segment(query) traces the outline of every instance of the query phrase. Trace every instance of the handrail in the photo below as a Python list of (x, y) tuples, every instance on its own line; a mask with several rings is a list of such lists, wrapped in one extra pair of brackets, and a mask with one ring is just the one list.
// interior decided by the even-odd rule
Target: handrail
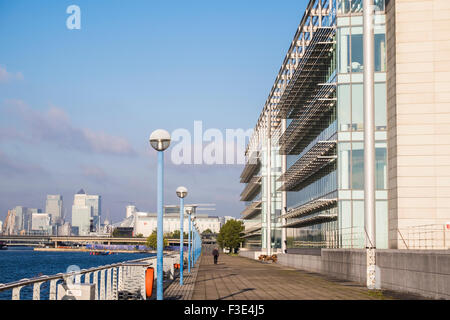
[(67, 278), (75, 276), (79, 276), (90, 273), (123, 266), (131, 263), (142, 262), (148, 260), (155, 260), (156, 256), (132, 260), (122, 262), (108, 265), (104, 265), (99, 267), (94, 267), (87, 269), (82, 269), (78, 272), (62, 273), (55, 274), (50, 276), (46, 275), (35, 277), (30, 279), (26, 278), (16, 281), (4, 284), (0, 284), (0, 292), (10, 290), (18, 287), (22, 287), (30, 285), (37, 283), (46, 282), (53, 280), (64, 280)]

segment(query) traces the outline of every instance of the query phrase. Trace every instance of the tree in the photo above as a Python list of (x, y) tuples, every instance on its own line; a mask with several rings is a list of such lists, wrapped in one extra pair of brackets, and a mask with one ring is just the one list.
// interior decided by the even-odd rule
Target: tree
[(138, 233), (140, 234), (136, 234), (135, 237), (138, 238), (143, 238), (144, 237), (142, 233)]
[(241, 242), (243, 242), (243, 238), (240, 237), (240, 233), (244, 230), (244, 227), (242, 221), (233, 220), (229, 220), (221, 228), (217, 238), (217, 242), (221, 248), (228, 248), (232, 253), (233, 249), (239, 249)]
[[(180, 237), (180, 230), (176, 230), (172, 232), (169, 237), (173, 239), (179, 239)], [(188, 238), (188, 234), (187, 232), (183, 232), (183, 236), (185, 240), (186, 239)]]
[(207, 228), (209, 229), (204, 230), (202, 233), (202, 235), (211, 234), (213, 233), (211, 229)]
[[(154, 230), (151, 235), (147, 238), (146, 245), (148, 247), (155, 249), (157, 248), (157, 232), (158, 231)], [(163, 245), (165, 248), (168, 244), (167, 238), (165, 235), (163, 238)]]

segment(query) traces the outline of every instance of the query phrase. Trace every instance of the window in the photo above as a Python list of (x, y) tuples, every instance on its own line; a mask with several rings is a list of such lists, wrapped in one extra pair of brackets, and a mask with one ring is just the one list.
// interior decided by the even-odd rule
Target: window
[(375, 71), (378, 72), (385, 72), (386, 70), (386, 42), (385, 29), (385, 25), (381, 25), (383, 26), (375, 26), (374, 30), (375, 52), (374, 58), (375, 62)]
[(339, 153), (338, 157), (339, 165), (338, 163), (339, 173), (339, 189), (350, 189), (351, 164), (350, 160), (351, 144), (349, 143), (339, 143), (338, 147), (338, 151)]
[(374, 88), (374, 95), (375, 95), (374, 99), (375, 107), (375, 125), (377, 131), (385, 131), (387, 128), (387, 107), (386, 103), (387, 99), (386, 87), (386, 83), (375, 83)]
[(356, 143), (352, 143), (352, 189), (357, 189), (361, 190), (364, 189), (364, 145), (361, 141)]
[(351, 30), (351, 68), (352, 72), (363, 72), (363, 27), (352, 27)]
[(383, 190), (387, 189), (387, 144), (385, 143), (376, 143), (376, 189), (379, 190)]
[(351, 89), (352, 93), (352, 130), (355, 131), (362, 131), (363, 129), (364, 118), (363, 109), (363, 84), (353, 84)]
[(339, 67), (338, 65), (339, 71), (339, 73), (349, 73), (350, 71), (350, 29), (346, 27), (342, 28), (338, 28), (338, 32), (339, 50), (338, 55)]
[(339, 131), (349, 131), (351, 122), (351, 110), (350, 89), (350, 85), (349, 84), (345, 85), (338, 85), (338, 111), (339, 127)]

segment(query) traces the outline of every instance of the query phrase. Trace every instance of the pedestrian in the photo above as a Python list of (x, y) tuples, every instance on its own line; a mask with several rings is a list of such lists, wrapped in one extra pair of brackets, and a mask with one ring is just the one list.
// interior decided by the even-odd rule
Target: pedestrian
[(217, 264), (219, 254), (219, 250), (216, 248), (214, 248), (212, 252), (212, 253), (214, 257), (214, 264)]

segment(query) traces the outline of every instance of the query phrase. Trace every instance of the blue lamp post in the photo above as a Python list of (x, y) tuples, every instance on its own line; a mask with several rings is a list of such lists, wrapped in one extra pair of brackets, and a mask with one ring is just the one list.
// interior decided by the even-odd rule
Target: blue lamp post
[(163, 300), (163, 245), (164, 247), (163, 238), (163, 205), (164, 201), (163, 196), (163, 177), (164, 151), (169, 147), (171, 138), (169, 133), (165, 130), (159, 129), (153, 132), (150, 136), (150, 144), (158, 153), (157, 178), (157, 300)]
[(189, 224), (188, 241), (188, 271), (190, 274), (191, 270), (191, 215), (193, 210), (192, 208), (188, 208), (187, 207), (186, 212), (188, 215)]
[(184, 232), (183, 228), (184, 222), (184, 199), (187, 195), (187, 188), (181, 186), (177, 188), (176, 193), (177, 195), (180, 199), (180, 285), (183, 285), (183, 277), (184, 251), (184, 237), (183, 232)]

